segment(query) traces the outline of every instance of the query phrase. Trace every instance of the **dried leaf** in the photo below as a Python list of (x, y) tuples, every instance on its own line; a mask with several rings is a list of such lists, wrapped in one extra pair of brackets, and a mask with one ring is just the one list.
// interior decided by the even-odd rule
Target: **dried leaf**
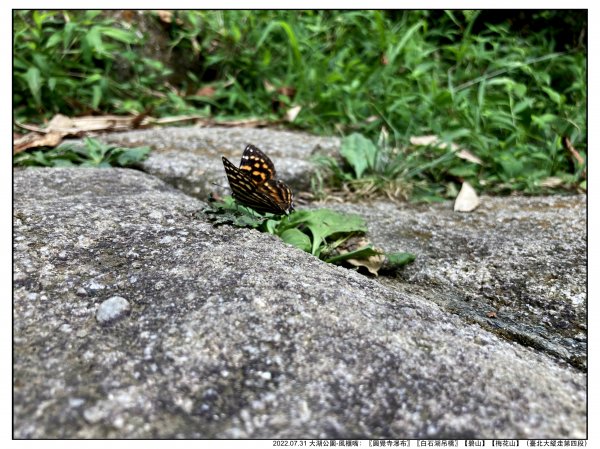
[[(447, 148), (448, 146), (446, 142), (441, 141), (437, 135), (426, 135), (422, 136), (413, 136), (410, 138), (410, 142), (412, 145), (423, 146), (434, 146), (438, 148), (443, 149)], [(456, 152), (456, 156), (460, 158), (479, 165), (483, 165), (483, 161), (475, 155), (469, 151), (461, 148), (454, 143), (450, 143), (450, 147), (452, 151)]]
[(584, 164), (584, 160), (574, 147), (571, 142), (569, 138), (565, 136), (562, 140), (563, 144), (567, 149), (570, 153), (573, 159), (580, 165)]
[(267, 93), (271, 93), (275, 91), (276, 89), (274, 85), (272, 84), (267, 80), (263, 80), (263, 85)]
[(190, 115), (185, 115), (168, 117), (164, 117), (157, 119), (152, 119), (151, 124), (167, 124), (181, 122), (181, 121), (196, 120), (197, 122), (201, 122), (201, 124), (214, 124), (214, 121), (211, 119), (207, 119), (204, 115), (192, 114)]
[[(354, 266), (361, 267), (359, 266), (365, 267), (373, 275), (378, 276), (378, 272), (385, 261), (385, 257), (382, 250), (381, 254), (373, 255), (367, 258), (355, 259), (346, 259), (345, 261)], [(337, 248), (337, 251), (341, 254), (345, 254), (352, 251), (356, 251), (372, 244), (363, 236), (356, 236), (349, 239)]]
[(196, 95), (198, 96), (202, 96), (210, 98), (213, 97), (216, 92), (216, 88), (212, 86), (208, 85), (207, 85), (197, 90)]
[(210, 122), (212, 126), (235, 127), (263, 127), (277, 122), (270, 122), (266, 120), (258, 119), (240, 119), (242, 120), (218, 121), (212, 121)]
[[(410, 142), (412, 145), (423, 146), (435, 146), (439, 148), (443, 149), (447, 148), (447, 143), (440, 140), (437, 135), (425, 135), (423, 136), (413, 136), (410, 138)], [(460, 149), (456, 144), (452, 143), (451, 148), (454, 152)]]
[(83, 131), (96, 131), (116, 129), (126, 130), (132, 128), (132, 124), (135, 117), (126, 117), (106, 115), (107, 116), (87, 116), (74, 118), (72, 119), (74, 126), (73, 131), (79, 133)]
[(300, 106), (294, 106), (287, 111), (285, 115), (285, 120), (289, 122), (293, 122), (301, 110), (303, 108)]
[(277, 89), (277, 93), (288, 97), (291, 99), (295, 96), (296, 92), (296, 88), (289, 86), (283, 86)]
[(479, 198), (476, 192), (473, 188), (468, 182), (464, 182), (458, 195), (455, 201), (454, 207), (454, 211), (463, 212), (468, 212), (472, 211), (479, 206), (480, 202)]
[(385, 260), (385, 256), (381, 254), (375, 256), (371, 256), (366, 259), (347, 259), (346, 261), (351, 264), (358, 267), (362, 266), (366, 268), (372, 275), (378, 276), (378, 272), (381, 268)]
[[(57, 146), (65, 136), (87, 136), (102, 131), (120, 131), (134, 129), (141, 127), (147, 127), (151, 125), (162, 125), (191, 120), (195, 120), (199, 125), (233, 127), (262, 127), (275, 124), (280, 122), (252, 118), (242, 120), (218, 121), (199, 114), (157, 118), (147, 116), (149, 110), (135, 116), (117, 116), (113, 115), (97, 116), (86, 116), (70, 118), (60, 114), (55, 115), (45, 127), (43, 127), (15, 122), (17, 126), (32, 132), (23, 136), (18, 136), (13, 139), (13, 155), (29, 148), (43, 146)], [(293, 121), (301, 109), (293, 112), (293, 107), (288, 113)]]
[[(94, 131), (119, 130), (127, 130), (133, 128), (133, 124), (139, 119), (139, 116), (117, 116), (113, 115), (97, 116), (86, 116), (71, 118), (58, 114), (51, 119), (45, 128), (30, 125), (15, 123), (22, 128), (41, 133), (59, 132), (65, 135), (80, 135)], [(150, 117), (146, 117), (139, 125), (147, 125), (156, 121)]]
[(131, 123), (132, 128), (136, 129), (140, 127), (145, 118), (149, 116), (153, 108), (152, 106), (146, 108), (143, 112), (133, 117), (132, 124)]
[(422, 136), (411, 136), (409, 141), (413, 145), (421, 146), (425, 146), (430, 145), (438, 141), (439, 139), (437, 135), (426, 135)]
[(159, 19), (163, 22), (168, 24), (172, 23), (172, 17), (173, 15), (171, 11), (167, 10), (159, 10), (155, 11), (157, 12)]
[(61, 114), (56, 114), (49, 122), (46, 127), (46, 132), (60, 131), (64, 129), (70, 129), (76, 127), (72, 119), (68, 117)]
[(29, 148), (46, 146), (54, 147), (60, 143), (64, 134), (57, 132), (52, 132), (45, 134), (41, 134), (36, 132), (32, 132), (18, 138), (13, 141), (13, 154), (16, 154)]
[(557, 177), (549, 177), (540, 182), (540, 187), (554, 188), (560, 186), (563, 182), (561, 178)]
[(461, 149), (460, 151), (456, 153), (456, 156), (460, 158), (479, 165), (483, 165), (483, 164), (482, 160), (467, 150)]
[(133, 20), (135, 16), (135, 12), (132, 10), (123, 10), (121, 14), (122, 19), (129, 23), (131, 23)]

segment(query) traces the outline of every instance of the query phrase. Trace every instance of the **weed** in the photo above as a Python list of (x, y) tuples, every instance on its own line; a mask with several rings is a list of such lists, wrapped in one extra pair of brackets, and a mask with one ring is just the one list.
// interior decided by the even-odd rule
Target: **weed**
[(38, 150), (21, 152), (14, 157), (13, 163), (17, 166), (71, 167), (72, 166), (95, 167), (108, 167), (115, 166), (126, 167), (135, 166), (141, 162), (147, 155), (150, 151), (150, 147), (144, 147), (126, 148), (111, 146), (102, 143), (95, 139), (89, 138), (85, 138), (84, 145), (66, 144), (47, 150)]
[(14, 11), (14, 27), (13, 50), (14, 82), (13, 97), (16, 119), (21, 121), (28, 117), (34, 117), (38, 120), (60, 112), (70, 116), (104, 111), (119, 112), (143, 111), (149, 104), (157, 103), (153, 93), (171, 71), (156, 60), (144, 57), (136, 50), (144, 44), (144, 38), (134, 29), (101, 14), (101, 11)]
[[(510, 153), (500, 152), (493, 154), (490, 165), (476, 163), (458, 157), (460, 148), (451, 140), (452, 136), (436, 139), (426, 145), (410, 145), (400, 148), (391, 145), (384, 128), (377, 144), (360, 134), (354, 133), (342, 139), (340, 153), (342, 161), (329, 157), (320, 157), (315, 160), (322, 167), (313, 177), (312, 185), (325, 197), (325, 191), (349, 199), (366, 199), (384, 196), (393, 201), (403, 201), (409, 199), (419, 202), (441, 201), (456, 196), (461, 182), (466, 181), (487, 192), (501, 194), (519, 189), (531, 193), (540, 193), (560, 185), (565, 189), (577, 189), (585, 178), (585, 162), (576, 166), (575, 173), (563, 174), (555, 185), (546, 185), (545, 180), (554, 179), (557, 175), (551, 166), (536, 169), (533, 161), (527, 167)], [(529, 156), (537, 161), (545, 161), (547, 156), (543, 151), (538, 150)]]
[(248, 227), (279, 236), (283, 241), (330, 263), (339, 263), (358, 260), (363, 261), (376, 257), (381, 259), (375, 267), (371, 266), (369, 271), (375, 273), (380, 269), (385, 257), (388, 269), (394, 269), (411, 262), (415, 259), (414, 255), (407, 253), (386, 253), (374, 247), (364, 238), (360, 238), (360, 244), (353, 248), (350, 244), (358, 237), (363, 236), (367, 231), (367, 225), (363, 218), (357, 215), (340, 213), (329, 209), (323, 209), (295, 211), (286, 216), (277, 216), (269, 213), (261, 215), (246, 207), (238, 205), (232, 197), (227, 196), (221, 201), (211, 201), (202, 211), (215, 225), (230, 224), (239, 227)]

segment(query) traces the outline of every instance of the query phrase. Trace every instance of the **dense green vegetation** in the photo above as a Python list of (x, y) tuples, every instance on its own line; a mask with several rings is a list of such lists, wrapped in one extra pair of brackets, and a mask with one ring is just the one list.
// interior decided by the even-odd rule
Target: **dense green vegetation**
[[(461, 180), (468, 180), (481, 191), (505, 193), (516, 191), (539, 193), (552, 189), (585, 189), (585, 164), (575, 162), (564, 143), (567, 138), (584, 159), (587, 151), (586, 11), (255, 11), (210, 11), (144, 12), (142, 16), (118, 11), (14, 11), (14, 81), (13, 100), (16, 121), (39, 122), (59, 112), (68, 115), (113, 113), (122, 114), (149, 112), (156, 116), (192, 113), (223, 119), (257, 117), (280, 121), (292, 106), (302, 107), (290, 126), (321, 134), (349, 135), (357, 132), (369, 138), (378, 150), (380, 166), (367, 166), (359, 174), (349, 157), (351, 152), (373, 151), (362, 141), (346, 152), (345, 161), (321, 176), (322, 186), (348, 187), (352, 192), (381, 192), (402, 197), (407, 192), (425, 199), (452, 196)], [(481, 165), (454, 156), (450, 146), (411, 146), (410, 137), (434, 134), (471, 152), (481, 160)], [(367, 185), (355, 182), (363, 177)]]

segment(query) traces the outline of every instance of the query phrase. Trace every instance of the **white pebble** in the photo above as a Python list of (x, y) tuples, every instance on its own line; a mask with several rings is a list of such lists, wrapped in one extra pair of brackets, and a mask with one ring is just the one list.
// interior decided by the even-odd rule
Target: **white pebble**
[(110, 321), (114, 320), (123, 316), (130, 310), (130, 305), (126, 299), (118, 296), (115, 296), (108, 299), (101, 304), (98, 308), (96, 314), (96, 318), (98, 322), (102, 323), (106, 323)]

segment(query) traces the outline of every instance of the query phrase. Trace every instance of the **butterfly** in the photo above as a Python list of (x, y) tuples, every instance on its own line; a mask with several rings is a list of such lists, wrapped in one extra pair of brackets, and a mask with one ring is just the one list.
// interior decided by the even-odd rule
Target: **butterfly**
[(232, 193), (233, 198), (239, 203), (262, 213), (267, 212), (278, 215), (288, 214), (294, 210), (292, 191), (285, 183), (277, 179), (273, 163), (260, 149), (248, 143), (243, 153), (239, 168), (235, 167), (227, 158), (221, 157)]

